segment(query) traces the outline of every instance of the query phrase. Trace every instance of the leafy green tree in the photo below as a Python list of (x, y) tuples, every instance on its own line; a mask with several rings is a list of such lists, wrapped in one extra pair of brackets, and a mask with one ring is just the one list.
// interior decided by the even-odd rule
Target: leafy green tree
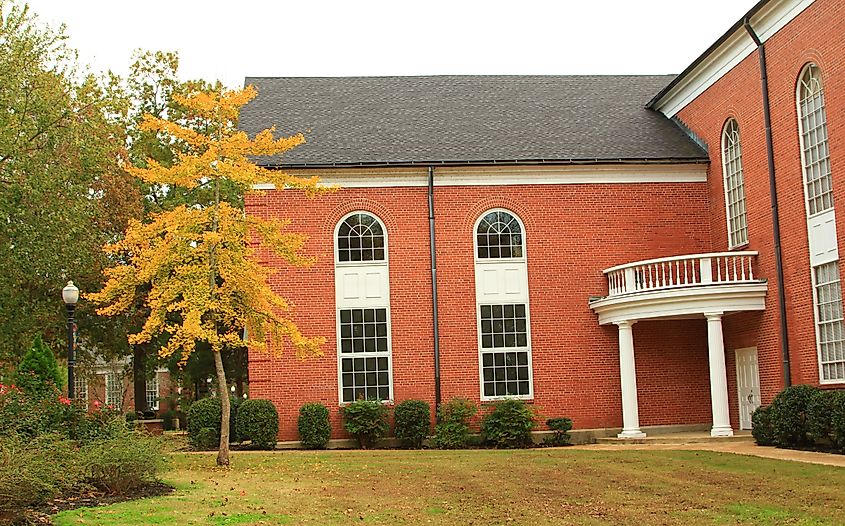
[(28, 393), (37, 394), (43, 393), (63, 386), (62, 378), (54, 354), (44, 343), (41, 335), (37, 335), (31, 346), (22, 359), (16, 371), (15, 378), (16, 385)]
[[(60, 292), (67, 280), (72, 279), (85, 291), (99, 285), (107, 257), (97, 248), (123, 230), (130, 218), (141, 215), (141, 199), (137, 183), (121, 168), (125, 157), (123, 121), (127, 105), (115, 89), (116, 78), (91, 76), (76, 66), (74, 51), (67, 46), (63, 27), (55, 29), (40, 24), (27, 6), (13, 0), (0, 0), (0, 225), (0, 328), (0, 366), (16, 363), (35, 335), (42, 332), (46, 344), (58, 349), (64, 339), (64, 312)], [(81, 341), (97, 343), (105, 328), (92, 317), (88, 305), (80, 304), (77, 313)]]

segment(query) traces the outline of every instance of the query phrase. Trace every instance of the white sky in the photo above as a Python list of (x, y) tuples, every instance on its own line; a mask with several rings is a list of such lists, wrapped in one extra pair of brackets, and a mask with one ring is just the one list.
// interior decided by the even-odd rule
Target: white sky
[(99, 71), (109, 69), (122, 74), (127, 70), (133, 49), (179, 51), (181, 78), (221, 79), (228, 87), (242, 86), (244, 76), (322, 76), (466, 74), (659, 74), (680, 72), (755, 4), (755, 0), (592, 0), (585, 1), (495, 0), (344, 0), (273, 0), (203, 0), (28, 0), (32, 10), (51, 26), (66, 23), (71, 45), (79, 50), (81, 62)]

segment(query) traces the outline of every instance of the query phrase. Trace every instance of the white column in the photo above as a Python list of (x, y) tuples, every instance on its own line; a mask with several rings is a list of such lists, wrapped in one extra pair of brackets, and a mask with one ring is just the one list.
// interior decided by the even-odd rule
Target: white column
[(614, 322), (618, 327), (619, 335), (620, 370), (623, 420), (623, 429), (617, 438), (643, 438), (647, 435), (641, 431), (639, 423), (635, 363), (632, 327), (635, 321)]
[(722, 325), (722, 311), (713, 313), (704, 313), (707, 320), (711, 400), (713, 424), (711, 431), (711, 436), (733, 436), (733, 432), (730, 424), (724, 344)]

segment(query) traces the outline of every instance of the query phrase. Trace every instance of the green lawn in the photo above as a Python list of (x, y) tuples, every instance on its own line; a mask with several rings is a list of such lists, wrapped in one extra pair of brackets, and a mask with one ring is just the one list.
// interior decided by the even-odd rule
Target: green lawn
[(55, 517), (55, 525), (206, 524), (210, 525), (337, 524), (445, 524), (454, 525), (523, 524), (662, 524), (845, 525), (845, 469), (708, 452), (620, 450), (616, 451), (590, 451), (570, 449), (439, 451), (367, 451), (234, 453), (231, 471), (213, 469), (214, 455), (175, 453), (166, 480), (178, 488), (172, 495), (95, 508), (64, 512)]

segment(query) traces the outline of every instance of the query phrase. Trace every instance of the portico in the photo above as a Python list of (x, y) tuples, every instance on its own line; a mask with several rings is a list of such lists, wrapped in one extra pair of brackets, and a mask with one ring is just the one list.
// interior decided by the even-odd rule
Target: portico
[(604, 271), (608, 279), (609, 294), (605, 297), (591, 300), (590, 306), (598, 316), (599, 325), (613, 324), (618, 327), (623, 428), (618, 438), (642, 438), (646, 436), (640, 428), (636, 375), (636, 365), (633, 327), (638, 321), (668, 319), (706, 319), (712, 419), (711, 437), (733, 436), (729, 413), (727, 377), (722, 320), (724, 316), (743, 311), (759, 311), (765, 309), (766, 280), (755, 278), (753, 267), (757, 252), (729, 252), (679, 256), (642, 261), (613, 267)]

